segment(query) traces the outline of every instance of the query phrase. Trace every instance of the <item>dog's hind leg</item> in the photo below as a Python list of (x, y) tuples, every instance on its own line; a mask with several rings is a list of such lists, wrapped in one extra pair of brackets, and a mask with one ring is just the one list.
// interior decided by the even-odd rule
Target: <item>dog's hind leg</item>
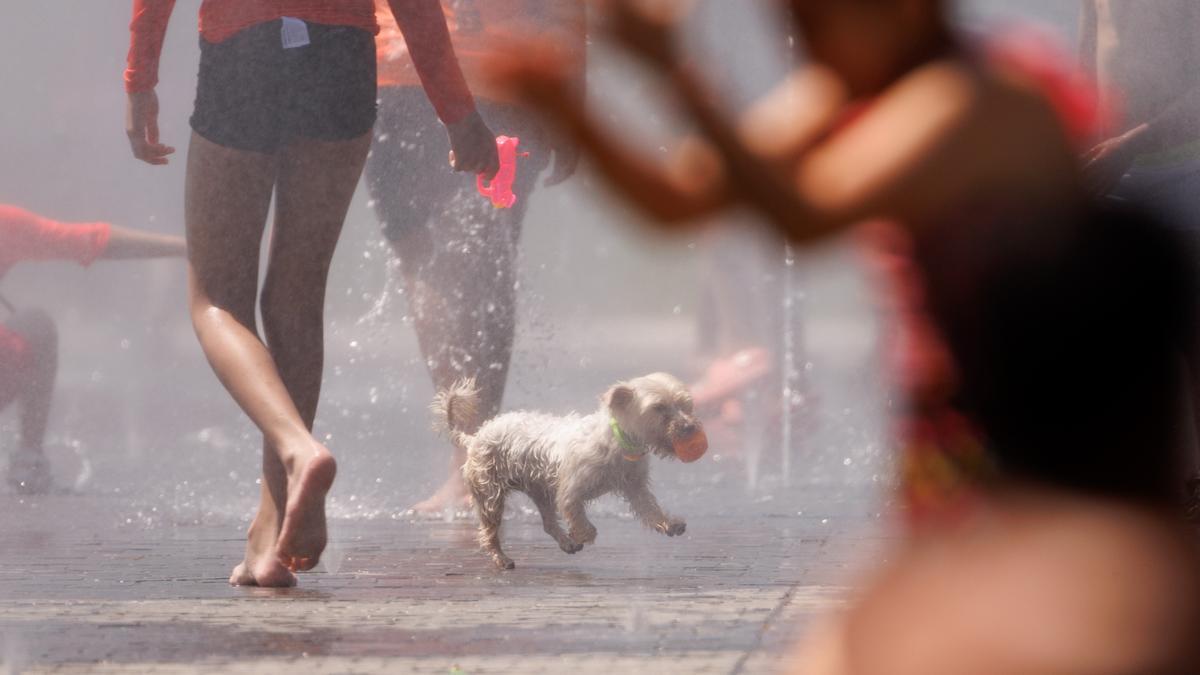
[(561, 526), (559, 521), (554, 499), (544, 491), (534, 490), (529, 493), (541, 516), (545, 532), (555, 540), (563, 551), (569, 554), (574, 554), (583, 548), (582, 544), (572, 541), (567, 535)]
[(495, 564), (502, 569), (515, 569), (515, 563), (502, 550), (500, 540), (500, 530), (504, 513), (506, 493), (502, 491), (498, 494), (487, 494), (471, 485), (471, 490), (480, 518), (480, 525), (478, 539), (479, 544), (484, 551), (490, 554)]

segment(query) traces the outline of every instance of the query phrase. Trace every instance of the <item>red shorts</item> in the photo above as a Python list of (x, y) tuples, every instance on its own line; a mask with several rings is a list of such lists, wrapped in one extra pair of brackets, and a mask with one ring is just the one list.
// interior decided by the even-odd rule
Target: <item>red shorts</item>
[(28, 371), (32, 363), (32, 350), (25, 337), (0, 324), (0, 407), (7, 406), (17, 394), (24, 379), (28, 377)]

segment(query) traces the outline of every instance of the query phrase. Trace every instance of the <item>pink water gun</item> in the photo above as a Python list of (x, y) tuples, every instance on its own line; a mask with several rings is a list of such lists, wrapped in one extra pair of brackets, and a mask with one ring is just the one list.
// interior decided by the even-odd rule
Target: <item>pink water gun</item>
[(477, 174), (477, 189), (481, 195), (490, 199), (495, 208), (510, 208), (517, 202), (517, 196), (513, 193), (512, 188), (516, 176), (517, 162), (517, 157), (528, 157), (528, 152), (518, 153), (519, 137), (498, 136), (496, 141), (499, 158), (499, 170), (488, 185), (483, 174)]

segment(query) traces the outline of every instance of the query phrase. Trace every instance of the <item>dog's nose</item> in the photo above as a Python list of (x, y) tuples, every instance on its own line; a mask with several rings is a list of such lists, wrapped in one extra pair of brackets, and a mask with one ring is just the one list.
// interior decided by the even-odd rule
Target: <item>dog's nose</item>
[(680, 427), (680, 435), (684, 437), (689, 437), (695, 434), (700, 429), (700, 425), (695, 422), (688, 422)]

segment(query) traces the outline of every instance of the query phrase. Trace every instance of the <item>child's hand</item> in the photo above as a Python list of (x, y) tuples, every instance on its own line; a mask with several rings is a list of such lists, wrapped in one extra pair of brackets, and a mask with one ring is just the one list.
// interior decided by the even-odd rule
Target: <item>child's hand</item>
[(128, 93), (126, 121), (126, 132), (130, 142), (133, 154), (136, 158), (153, 165), (164, 165), (168, 163), (167, 156), (175, 152), (174, 148), (160, 143), (159, 138), (158, 122), (159, 105), (155, 90), (149, 89), (144, 91)]
[(465, 119), (446, 126), (451, 143), (450, 162), (455, 171), (484, 174), (488, 178), (494, 177), (499, 168), (499, 160), (496, 145), (496, 137), (476, 111), (472, 111)]

